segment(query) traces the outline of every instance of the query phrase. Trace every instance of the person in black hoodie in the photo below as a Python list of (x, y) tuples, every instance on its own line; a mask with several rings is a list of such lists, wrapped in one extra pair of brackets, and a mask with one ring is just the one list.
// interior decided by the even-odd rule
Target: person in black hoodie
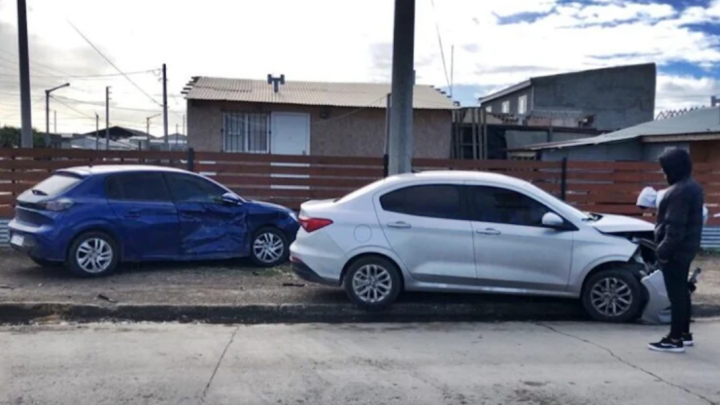
[(655, 240), (658, 246), (657, 251), (658, 263), (662, 271), (671, 306), (671, 327), (670, 334), (659, 341), (648, 346), (652, 350), (666, 352), (685, 352), (685, 347), (694, 345), (693, 337), (690, 331), (691, 303), (689, 290), (687, 285), (690, 266), (700, 248), (703, 218), (704, 193), (702, 187), (692, 178), (692, 164), (690, 156), (685, 150), (672, 149), (665, 152), (659, 159), (661, 167), (670, 186), (658, 207), (657, 222), (655, 230)]

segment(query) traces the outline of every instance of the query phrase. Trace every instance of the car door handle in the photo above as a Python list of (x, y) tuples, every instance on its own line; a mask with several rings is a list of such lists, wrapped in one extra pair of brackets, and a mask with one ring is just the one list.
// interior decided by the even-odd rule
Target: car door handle
[(389, 223), (386, 225), (390, 228), (405, 229), (411, 228), (411, 224), (405, 222), (399, 221), (400, 222), (395, 222)]
[(495, 229), (491, 228), (486, 228), (488, 229), (480, 229), (476, 230), (476, 233), (484, 235), (495, 236), (501, 235), (501, 232)]

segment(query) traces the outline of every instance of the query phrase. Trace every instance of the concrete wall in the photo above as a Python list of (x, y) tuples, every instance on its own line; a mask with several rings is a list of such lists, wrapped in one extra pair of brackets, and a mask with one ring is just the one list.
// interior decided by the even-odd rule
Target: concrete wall
[(510, 93), (501, 97), (482, 104), (482, 109), (491, 106), (493, 113), (502, 113), (502, 103), (506, 101), (510, 101), (510, 109), (509, 113), (514, 114), (518, 114), (519, 97), (523, 96), (523, 95), (527, 96), (528, 103), (527, 107), (529, 112), (532, 107), (532, 92), (531, 87), (527, 87), (529, 88), (522, 89), (512, 93)]
[[(188, 100), (187, 113), (188, 145), (199, 151), (222, 151), (223, 143), (223, 112), (301, 112), (311, 114), (311, 142), (310, 155), (378, 157), (383, 155), (385, 139), (385, 109), (367, 108), (363, 109), (272, 104)], [(416, 157), (431, 158), (450, 158), (452, 116), (450, 110), (416, 110), (414, 114), (414, 153)], [(321, 112), (328, 114), (327, 118), (320, 118)]]
[(620, 129), (654, 120), (656, 77), (656, 68), (654, 64), (645, 64), (596, 70), (536, 78), (532, 80), (534, 91), (534, 110), (580, 110), (586, 114), (596, 114), (594, 128), (607, 131)]

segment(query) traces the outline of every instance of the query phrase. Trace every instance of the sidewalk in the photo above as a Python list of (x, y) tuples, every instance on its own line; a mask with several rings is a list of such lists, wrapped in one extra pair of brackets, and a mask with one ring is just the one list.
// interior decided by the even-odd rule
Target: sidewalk
[[(408, 321), (479, 320), (560, 320), (585, 319), (579, 303), (573, 300), (482, 295), (412, 293), (403, 295), (400, 301), (389, 310), (379, 313), (367, 313), (350, 304), (342, 290), (310, 284), (296, 278), (287, 266), (270, 269), (253, 268), (247, 261), (233, 261), (217, 263), (198, 263), (137, 265), (125, 267), (113, 276), (96, 279), (80, 279), (60, 269), (40, 269), (27, 259), (8, 250), (0, 250), (0, 322), (23, 322), (48, 316), (79, 320), (120, 319), (163, 321), (247, 322), (252, 323), (283, 322)], [(704, 259), (699, 263), (705, 270), (698, 290), (694, 297), (696, 316), (720, 316), (720, 259)]]

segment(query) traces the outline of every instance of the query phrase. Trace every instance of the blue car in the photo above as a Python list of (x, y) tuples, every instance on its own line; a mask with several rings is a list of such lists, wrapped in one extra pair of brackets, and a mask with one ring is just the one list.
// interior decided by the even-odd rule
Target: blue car
[(83, 167), (60, 170), (17, 198), (15, 218), (10, 222), (11, 246), (25, 253), (41, 266), (63, 265), (79, 276), (100, 276), (113, 272), (121, 262), (210, 260), (249, 257), (258, 265), (272, 267), (287, 260), (290, 244), (295, 238), (299, 226), (296, 215), (289, 209), (269, 203), (245, 200), (216, 182), (191, 172), (163, 167), (122, 165)]

